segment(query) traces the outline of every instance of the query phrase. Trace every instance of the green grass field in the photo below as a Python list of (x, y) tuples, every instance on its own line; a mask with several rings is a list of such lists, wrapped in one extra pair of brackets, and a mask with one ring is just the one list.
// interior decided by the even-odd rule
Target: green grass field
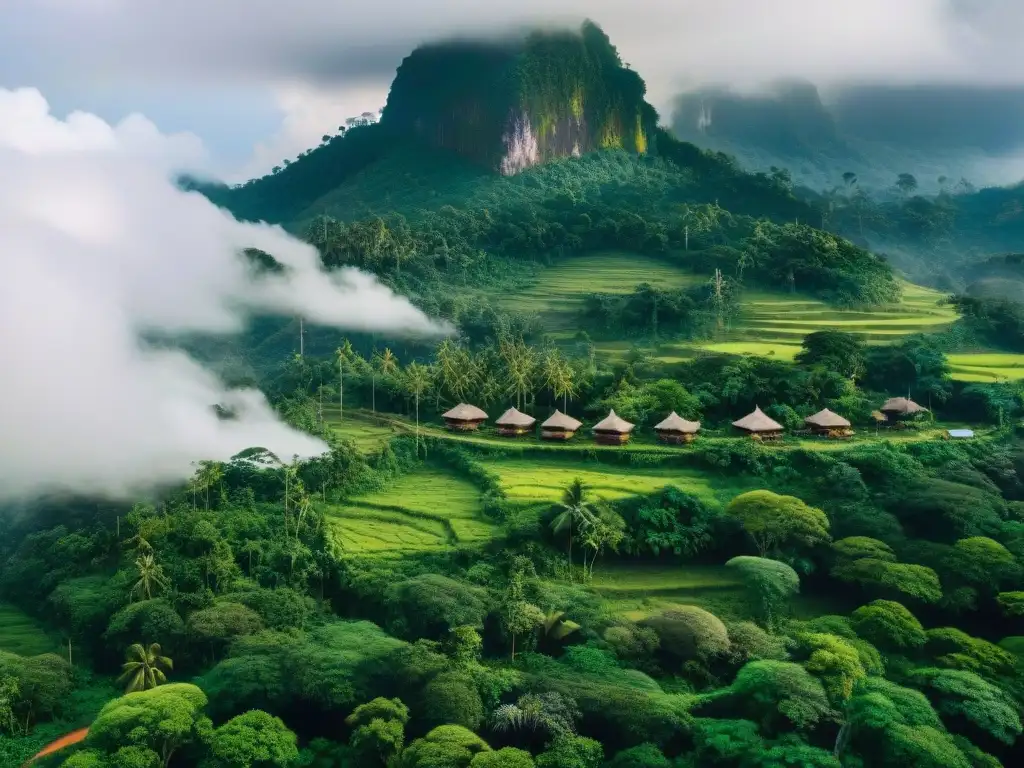
[(36, 621), (16, 607), (6, 603), (0, 603), (0, 650), (26, 656), (36, 655), (56, 651), (55, 644)]
[(428, 551), (443, 550), (452, 546), (481, 544), (497, 536), (497, 528), (482, 517), (481, 493), (473, 484), (440, 470), (425, 467), (417, 471), (395, 479), (386, 490), (355, 497), (329, 510), (329, 517), (337, 543), (349, 554), (368, 554), (392, 556)]
[[(670, 485), (709, 500), (726, 500), (746, 489), (726, 485), (718, 478), (693, 470), (663, 467), (633, 467), (605, 464), (592, 460), (553, 460), (485, 459), (480, 460), (481, 466), (498, 476), (501, 486), (511, 501), (527, 504), (557, 501), (565, 488), (577, 477), (585, 482), (593, 495), (611, 501), (639, 494), (648, 494)], [(712, 485), (712, 479), (719, 481)]]
[(990, 383), (1004, 381), (1015, 381), (1024, 380), (1024, 354), (980, 353), (976, 354), (957, 354), (949, 356), (949, 361), (952, 371), (952, 378), (962, 381)]

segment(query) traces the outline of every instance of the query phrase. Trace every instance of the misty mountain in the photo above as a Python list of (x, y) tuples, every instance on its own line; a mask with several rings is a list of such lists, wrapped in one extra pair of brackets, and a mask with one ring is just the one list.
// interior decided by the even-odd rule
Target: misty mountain
[(783, 82), (757, 94), (738, 93), (725, 88), (705, 88), (679, 95), (674, 105), (671, 122), (676, 136), (704, 147), (733, 154), (749, 167), (762, 170), (774, 165), (789, 168), (796, 182), (819, 190), (837, 185), (844, 171), (856, 172), (862, 185), (881, 192), (890, 189), (898, 173), (908, 172), (917, 176), (922, 193), (937, 192), (965, 178), (976, 186), (1013, 184), (1024, 176), (1024, 88), (972, 88), (957, 86), (856, 86), (824, 94), (809, 82)]

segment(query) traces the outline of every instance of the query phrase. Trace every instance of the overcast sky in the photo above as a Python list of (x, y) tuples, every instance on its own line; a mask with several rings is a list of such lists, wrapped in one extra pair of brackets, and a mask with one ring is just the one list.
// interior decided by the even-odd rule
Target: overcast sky
[(458, 34), (487, 33), (533, 23), (574, 24), (588, 16), (605, 28), (625, 59), (647, 79), (655, 105), (665, 108), (674, 92), (701, 83), (729, 83), (744, 87), (780, 77), (804, 77), (823, 85), (842, 83), (899, 83), (1024, 84), (1024, 2), (1020, 0), (637, 0), (517, 0), (513, 3), (479, 0), (288, 0), (0, 0), (0, 87), (37, 86), (59, 114), (80, 107), (112, 121), (139, 110), (167, 131), (191, 130), (203, 139), (219, 168), (261, 169), (308, 146), (352, 114), (382, 106), (396, 66), (416, 43)]

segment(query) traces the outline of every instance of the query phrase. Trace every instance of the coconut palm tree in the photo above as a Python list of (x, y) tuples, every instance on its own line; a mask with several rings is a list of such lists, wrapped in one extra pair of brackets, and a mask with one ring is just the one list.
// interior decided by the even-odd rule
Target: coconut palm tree
[(338, 361), (339, 383), (339, 421), (343, 419), (343, 399), (344, 377), (344, 365), (351, 357), (353, 353), (353, 349), (350, 341), (346, 338), (342, 344), (335, 352)]
[(152, 689), (166, 682), (165, 668), (168, 672), (173, 669), (172, 659), (162, 655), (161, 646), (155, 642), (147, 647), (137, 643), (130, 646), (126, 654), (126, 661), (122, 666), (123, 672), (118, 679), (122, 682), (127, 681), (126, 693)]
[(372, 377), (372, 409), (375, 414), (375, 392), (376, 376), (378, 372), (384, 378), (394, 375), (398, 368), (398, 359), (389, 348), (385, 348), (384, 353), (375, 353), (373, 357), (372, 362), (374, 373)]
[(139, 577), (130, 593), (133, 597), (139, 593), (144, 594), (146, 600), (152, 599), (154, 592), (158, 589), (167, 589), (168, 581), (164, 575), (162, 567), (156, 562), (153, 554), (150, 552), (139, 556), (135, 562)]
[(416, 433), (416, 444), (417, 456), (420, 440), (419, 417), (419, 404), (421, 395), (426, 392), (430, 385), (432, 377), (429, 367), (414, 362), (407, 366), (404, 372), (404, 385), (408, 392), (413, 395), (415, 403)]
[(562, 500), (559, 505), (561, 510), (551, 523), (552, 530), (557, 533), (567, 529), (569, 537), (568, 546), (568, 559), (571, 579), (573, 541), (574, 529), (578, 532), (587, 526), (593, 516), (587, 499), (588, 489), (584, 482), (578, 476), (564, 490)]

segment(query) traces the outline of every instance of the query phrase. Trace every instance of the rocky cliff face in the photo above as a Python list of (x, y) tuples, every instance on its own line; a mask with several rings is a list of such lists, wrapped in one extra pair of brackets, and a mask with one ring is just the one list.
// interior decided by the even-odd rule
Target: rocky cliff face
[(625, 68), (608, 38), (596, 25), (588, 22), (576, 33), (534, 33), (522, 38), (490, 43), (453, 43), (422, 46), (405, 59), (397, 72), (381, 121), (385, 127), (434, 147), (448, 149), (502, 173), (510, 175), (551, 159), (577, 155), (601, 148), (617, 147), (639, 153), (651, 151), (648, 139), (656, 128), (657, 114), (644, 99), (645, 85), (636, 73)]

